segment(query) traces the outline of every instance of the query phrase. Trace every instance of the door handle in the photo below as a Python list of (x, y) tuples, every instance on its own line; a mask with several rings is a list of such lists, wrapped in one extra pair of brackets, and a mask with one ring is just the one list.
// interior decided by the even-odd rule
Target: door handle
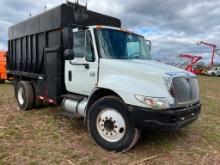
[(71, 61), (70, 60), (70, 64), (73, 65), (84, 65), (86, 69), (89, 69), (89, 64), (87, 63), (75, 63)]

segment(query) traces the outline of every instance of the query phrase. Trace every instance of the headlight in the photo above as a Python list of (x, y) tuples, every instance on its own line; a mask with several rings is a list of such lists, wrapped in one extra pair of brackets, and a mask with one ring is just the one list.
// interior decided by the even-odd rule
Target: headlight
[(170, 108), (170, 105), (167, 99), (166, 98), (162, 98), (150, 97), (139, 95), (135, 95), (136, 99), (147, 106), (149, 108), (157, 110), (162, 110)]

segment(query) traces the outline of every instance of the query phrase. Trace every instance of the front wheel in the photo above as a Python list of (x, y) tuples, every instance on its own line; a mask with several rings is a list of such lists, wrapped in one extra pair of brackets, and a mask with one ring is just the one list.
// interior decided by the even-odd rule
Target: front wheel
[(135, 127), (130, 120), (128, 115), (127, 106), (118, 98), (114, 96), (108, 96), (102, 98), (95, 102), (88, 114), (88, 127), (91, 135), (96, 142), (97, 143), (105, 149), (120, 152), (126, 151), (133, 147), (136, 143), (138, 140), (140, 136), (140, 130), (136, 128)]

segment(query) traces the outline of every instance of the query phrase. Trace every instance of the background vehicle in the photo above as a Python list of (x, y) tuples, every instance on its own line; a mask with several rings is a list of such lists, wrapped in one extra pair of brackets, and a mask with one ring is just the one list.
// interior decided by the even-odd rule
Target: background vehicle
[(209, 64), (209, 68), (211, 69), (214, 65), (214, 58), (216, 54), (219, 55), (219, 49), (216, 49), (217, 47), (215, 44), (209, 43), (203, 41), (199, 41), (198, 43), (197, 41), (197, 45), (205, 45), (211, 48), (211, 56), (210, 60), (211, 60)]
[(210, 76), (220, 76), (220, 67), (212, 67), (209, 71), (208, 69), (206, 74)]
[(6, 58), (7, 52), (5, 51), (0, 51), (0, 83), (4, 83), (5, 81), (9, 79), (6, 69)]
[(43, 101), (54, 104), (61, 104), (67, 115), (73, 118), (76, 116), (83, 116), (90, 133), (94, 140), (101, 146), (109, 150), (120, 151), (126, 151), (136, 144), (140, 135), (140, 130), (146, 129), (148, 130), (165, 129), (172, 130), (181, 128), (197, 119), (199, 115), (201, 106), (200, 102), (197, 76), (191, 73), (171, 66), (162, 64), (151, 59), (150, 50), (151, 45), (141, 36), (129, 31), (122, 29), (120, 20), (118, 19), (93, 12), (78, 4), (66, 3), (9, 28), (9, 51), (8, 72), (13, 75), (15, 92), (19, 107), (23, 110), (28, 110), (40, 107)]

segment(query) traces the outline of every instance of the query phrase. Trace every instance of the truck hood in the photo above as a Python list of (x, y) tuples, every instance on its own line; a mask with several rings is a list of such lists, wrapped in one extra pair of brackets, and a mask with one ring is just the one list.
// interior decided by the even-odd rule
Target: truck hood
[(166, 73), (170, 72), (174, 73), (177, 72), (186, 73), (190, 74), (190, 73), (184, 70), (168, 65), (156, 61), (150, 60), (127, 60), (109, 59), (102, 59), (100, 60), (101, 68), (103, 69), (107, 68), (106, 69), (110, 67), (112, 71), (117, 72), (124, 74), (129, 74), (129, 75), (133, 74), (156, 75), (163, 75)]
[(134, 95), (141, 95), (150, 97), (165, 98), (169, 101), (170, 105), (174, 103), (174, 100), (169, 91), (166, 83), (164, 79), (164, 75), (167, 74), (177, 76), (185, 74), (189, 75), (195, 75), (184, 70), (171, 66), (160, 63), (155, 61), (149, 60), (126, 60), (104, 59), (100, 59), (98, 87), (108, 89), (113, 91), (119, 95), (125, 102), (125, 103), (137, 106), (142, 106), (142, 107), (146, 106), (135, 99)]

